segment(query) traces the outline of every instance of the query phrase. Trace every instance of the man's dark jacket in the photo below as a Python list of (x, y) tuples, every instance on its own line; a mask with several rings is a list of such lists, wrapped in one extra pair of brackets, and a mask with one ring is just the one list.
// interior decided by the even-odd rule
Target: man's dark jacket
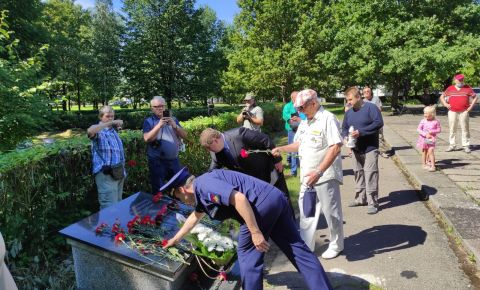
[[(275, 164), (282, 161), (282, 157), (274, 157), (270, 154), (264, 153), (250, 153), (247, 158), (242, 158), (239, 152), (243, 149), (247, 150), (258, 149), (263, 150), (275, 148), (275, 144), (271, 140), (268, 135), (242, 127), (229, 130), (223, 133), (225, 137), (226, 144), (223, 150), (217, 153), (211, 152), (211, 156), (212, 160), (210, 165), (210, 169), (226, 168), (247, 174), (265, 181), (275, 186), (289, 196), (288, 190), (283, 173), (279, 173), (275, 168)], [(225, 151), (228, 146), (233, 158), (233, 160), (227, 156)]]

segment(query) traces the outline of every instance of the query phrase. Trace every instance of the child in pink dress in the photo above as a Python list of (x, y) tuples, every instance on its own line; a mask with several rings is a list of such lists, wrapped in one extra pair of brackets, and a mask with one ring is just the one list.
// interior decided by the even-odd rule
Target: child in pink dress
[(435, 107), (433, 106), (428, 106), (424, 108), (424, 119), (421, 120), (418, 126), (417, 131), (420, 135), (417, 142), (417, 148), (422, 149), (422, 160), (423, 168), (428, 170), (432, 172), (436, 170), (435, 165), (435, 157), (434, 153), (436, 137), (441, 131), (440, 122), (435, 118), (436, 114)]

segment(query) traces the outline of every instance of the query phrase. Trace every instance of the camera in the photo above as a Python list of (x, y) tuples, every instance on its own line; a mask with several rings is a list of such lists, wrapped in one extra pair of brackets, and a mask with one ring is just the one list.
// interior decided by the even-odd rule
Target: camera
[(163, 113), (163, 117), (171, 117), (170, 111), (169, 110), (165, 110)]
[(152, 148), (156, 149), (160, 147), (161, 147), (161, 142), (158, 140), (156, 140), (152, 142), (151, 145)]
[(112, 167), (108, 165), (104, 165), (103, 167), (102, 165), (101, 172), (106, 175), (111, 175), (113, 171), (112, 172)]

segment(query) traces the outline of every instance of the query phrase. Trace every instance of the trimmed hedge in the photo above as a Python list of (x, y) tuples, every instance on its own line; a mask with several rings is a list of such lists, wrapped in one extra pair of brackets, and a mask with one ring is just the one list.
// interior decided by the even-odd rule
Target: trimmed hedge
[[(65, 112), (61, 111), (52, 111), (49, 117), (49, 127), (42, 128), (49, 131), (54, 130), (66, 130), (72, 128), (77, 128), (86, 129), (99, 121), (98, 116), (98, 111)], [(120, 119), (124, 121), (124, 129), (138, 130), (143, 128), (143, 120), (151, 114), (151, 109), (123, 109), (115, 111), (115, 119)], [(172, 110), (175, 117), (180, 121), (185, 121), (198, 116), (208, 116), (208, 109), (204, 107), (198, 107), (190, 108), (186, 108), (176, 109)], [(216, 115), (228, 112), (235, 112), (240, 110), (239, 107), (231, 106), (226, 107), (215, 107), (213, 113)]]
[[(54, 259), (58, 254), (68, 252), (65, 241), (58, 233), (58, 230), (97, 211), (99, 207), (94, 179), (91, 173), (91, 148), (90, 141), (85, 135), (49, 145), (41, 145), (0, 155), (0, 228), (9, 248), (9, 264), (13, 266), (12, 270), (18, 274), (19, 269), (28, 267), (33, 260), (47, 262)], [(206, 128), (212, 126), (222, 131), (238, 126), (235, 121), (237, 114), (232, 112), (212, 117), (196, 117), (181, 124), (189, 133), (186, 141), (187, 151), (180, 155), (182, 164), (186, 164), (195, 175), (207, 170), (210, 161), (209, 153), (198, 143), (199, 134)], [(134, 160), (127, 168), (128, 175), (124, 188), (125, 195), (150, 189), (146, 156), (146, 148), (141, 131), (125, 130), (120, 133), (124, 144), (127, 161)], [(283, 130), (280, 105), (267, 104), (262, 106), (265, 110), (265, 133)]]

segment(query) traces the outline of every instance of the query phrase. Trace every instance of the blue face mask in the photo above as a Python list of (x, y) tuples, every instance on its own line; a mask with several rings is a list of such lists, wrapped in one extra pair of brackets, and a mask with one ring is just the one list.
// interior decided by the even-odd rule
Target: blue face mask
[(455, 85), (457, 86), (455, 87), (461, 88), (465, 85), (463, 83), (459, 83)]

